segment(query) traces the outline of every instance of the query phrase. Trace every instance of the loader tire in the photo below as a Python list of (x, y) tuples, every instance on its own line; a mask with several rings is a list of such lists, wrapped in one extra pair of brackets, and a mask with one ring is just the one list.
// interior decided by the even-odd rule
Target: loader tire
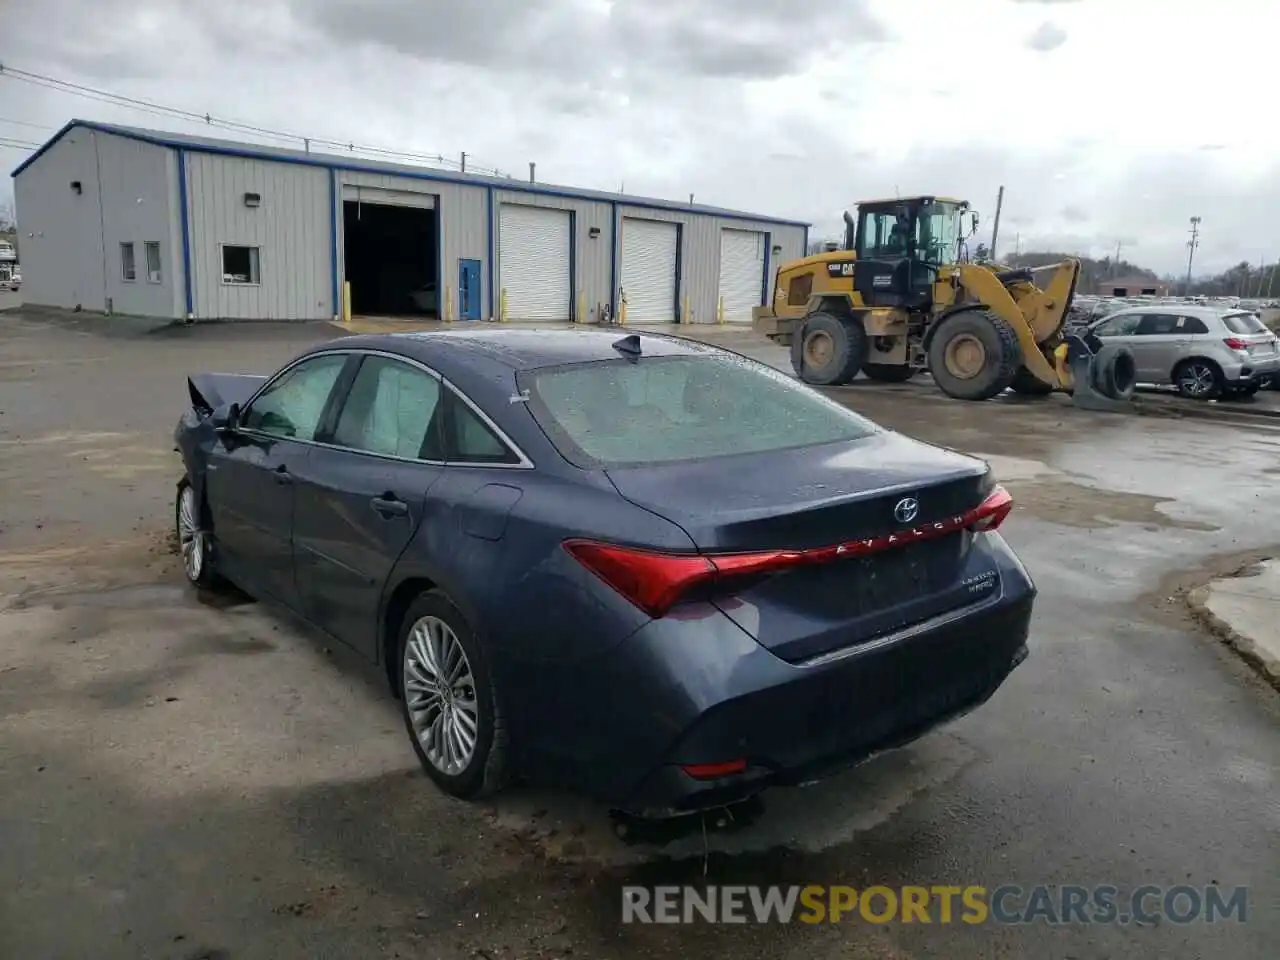
[(1091, 374), (1094, 388), (1105, 397), (1115, 400), (1127, 401), (1133, 397), (1136, 389), (1136, 366), (1134, 356), (1129, 348), (1118, 344), (1108, 344), (1091, 361)]
[(928, 354), (929, 370), (934, 380), (947, 396), (957, 399), (977, 401), (991, 399), (1013, 384), (1023, 362), (1022, 352), (1014, 331), (1006, 321), (989, 311), (967, 310), (944, 318), (933, 332), (929, 342)]
[(868, 351), (867, 338), (859, 318), (843, 319), (827, 312), (818, 312), (810, 315), (803, 321), (791, 344), (791, 361), (797, 376), (805, 383), (820, 386), (834, 386), (849, 383), (863, 365)]
[(902, 383), (908, 381), (916, 371), (912, 368), (904, 364), (885, 364), (865, 363), (862, 367), (862, 371), (868, 379), (879, 382), (892, 383)]
[(1052, 393), (1055, 388), (1041, 380), (1023, 366), (1019, 368), (1010, 386), (1013, 391), (1020, 395), (1031, 397), (1046, 396)]

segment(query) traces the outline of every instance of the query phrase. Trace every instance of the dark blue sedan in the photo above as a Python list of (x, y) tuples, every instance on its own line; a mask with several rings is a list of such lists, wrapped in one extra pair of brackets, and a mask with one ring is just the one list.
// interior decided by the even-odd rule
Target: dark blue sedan
[(479, 798), (521, 773), (575, 788), (635, 816), (673, 816), (742, 801), (770, 785), (804, 782), (914, 738), (987, 700), (1024, 656), (1035, 587), (997, 530), (1013, 506), (985, 463), (884, 430), (787, 375), (728, 351), (662, 335), (489, 328), (345, 338), (308, 351), (269, 378), (216, 374), (190, 377), (191, 407), (176, 430), (187, 473), (178, 486), (176, 518), (187, 577), (201, 587), (225, 578), (254, 596), (278, 602), (385, 667), (423, 768), (444, 791)]

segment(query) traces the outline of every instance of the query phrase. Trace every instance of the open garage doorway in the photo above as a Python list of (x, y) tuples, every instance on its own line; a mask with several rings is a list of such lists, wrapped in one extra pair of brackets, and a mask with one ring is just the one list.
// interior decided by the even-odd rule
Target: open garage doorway
[(343, 209), (345, 280), (350, 284), (352, 314), (368, 316), (440, 317), (439, 242), (437, 211), (432, 208), (344, 200)]

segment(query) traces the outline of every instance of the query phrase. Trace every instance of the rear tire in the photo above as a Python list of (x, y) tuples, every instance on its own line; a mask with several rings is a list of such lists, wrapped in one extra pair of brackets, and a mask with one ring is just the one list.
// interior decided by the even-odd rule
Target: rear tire
[(806, 383), (821, 386), (841, 385), (851, 381), (863, 365), (868, 351), (867, 338), (859, 318), (842, 318), (826, 312), (817, 312), (806, 317), (792, 341), (791, 350), (792, 365), (798, 377)]
[(1182, 362), (1174, 369), (1172, 379), (1180, 394), (1188, 399), (1207, 400), (1220, 396), (1223, 390), (1224, 379), (1220, 369), (1211, 361), (1194, 358)]
[(1024, 396), (1033, 397), (1046, 396), (1052, 393), (1055, 388), (1041, 380), (1023, 366), (1018, 369), (1009, 387), (1016, 393)]
[(910, 380), (916, 371), (908, 365), (864, 363), (862, 367), (862, 372), (868, 379), (879, 382), (892, 383), (902, 383)]
[(401, 624), (396, 672), (402, 713), (414, 750), (426, 773), (442, 791), (460, 799), (475, 800), (494, 794), (506, 784), (508, 733), (486, 652), (463, 614), (444, 592), (432, 589), (419, 596), (409, 608)]
[(975, 401), (991, 399), (1011, 385), (1022, 365), (1022, 352), (1014, 331), (1006, 321), (989, 311), (969, 310), (943, 318), (933, 332), (928, 349), (929, 371), (941, 390), (952, 398)]

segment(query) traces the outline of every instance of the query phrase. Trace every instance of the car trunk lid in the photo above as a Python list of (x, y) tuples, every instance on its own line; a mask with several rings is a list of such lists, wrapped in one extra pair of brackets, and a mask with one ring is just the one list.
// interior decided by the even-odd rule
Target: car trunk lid
[(699, 550), (730, 573), (737, 559), (784, 551), (789, 558), (763, 568), (744, 564), (745, 576), (709, 582), (702, 593), (753, 637), (785, 659), (802, 661), (990, 596), (998, 575), (973, 563), (968, 520), (993, 489), (986, 463), (884, 431), (856, 441), (736, 457), (607, 470), (623, 497), (683, 527)]

